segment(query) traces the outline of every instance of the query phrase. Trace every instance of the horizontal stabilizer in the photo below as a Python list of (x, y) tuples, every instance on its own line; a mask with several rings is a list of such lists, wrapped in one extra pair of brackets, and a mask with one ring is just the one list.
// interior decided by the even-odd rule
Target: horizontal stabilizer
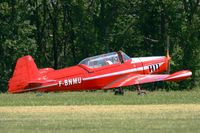
[(41, 84), (50, 83), (54, 83), (58, 80), (31, 80), (33, 81), (29, 81), (28, 84), (30, 87), (37, 87), (43, 85)]

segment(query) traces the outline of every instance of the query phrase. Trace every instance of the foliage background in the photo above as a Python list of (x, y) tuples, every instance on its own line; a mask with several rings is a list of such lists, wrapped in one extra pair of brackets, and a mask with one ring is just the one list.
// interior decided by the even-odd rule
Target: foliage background
[(200, 0), (139, 0), (51, 0), (1, 0), (0, 4), (0, 85), (1, 91), (7, 91), (7, 82), (12, 75), (17, 58), (29, 54), (35, 58), (36, 63), (40, 68), (45, 67), (52, 67), (56, 69), (69, 66), (74, 65), (84, 58), (90, 56), (107, 52), (112, 51), (122, 50), (132, 57), (143, 56), (162, 55), (166, 55), (166, 45), (169, 39), (170, 49), (170, 53), (172, 57), (171, 68), (172, 72), (183, 69), (190, 69), (193, 73), (193, 77), (189, 80), (179, 83), (166, 83), (164, 88), (173, 89), (191, 89), (199, 85), (200, 69)]

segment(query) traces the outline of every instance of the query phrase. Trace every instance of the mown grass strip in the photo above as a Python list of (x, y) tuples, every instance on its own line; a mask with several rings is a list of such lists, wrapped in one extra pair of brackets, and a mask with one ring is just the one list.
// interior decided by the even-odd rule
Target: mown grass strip
[(0, 107), (0, 113), (114, 113), (118, 112), (131, 113), (151, 113), (170, 112), (191, 112), (200, 112), (200, 104), (164, 104), (160, 105), (82, 105), (76, 106), (78, 105), (64, 106), (8, 106)]
[(200, 124), (200, 104), (171, 104), (169, 105), (86, 105), (78, 106), (80, 105), (70, 106), (18, 106), (0, 107), (0, 126), (1, 132), (7, 132), (24, 133), (29, 132), (45, 133), (43, 132), (53, 133), (57, 132), (62, 133), (80, 133), (78, 132), (86, 133), (90, 132), (127, 133), (137, 132), (144, 133), (158, 133), (162, 132), (169, 133), (198, 133), (200, 130), (199, 124)]

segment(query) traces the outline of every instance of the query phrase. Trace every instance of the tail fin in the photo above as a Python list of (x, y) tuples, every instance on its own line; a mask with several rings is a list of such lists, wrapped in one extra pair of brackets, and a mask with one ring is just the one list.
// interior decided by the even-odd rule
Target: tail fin
[(28, 55), (29, 56), (25, 56), (18, 59), (16, 65), (13, 76), (10, 80), (9, 83), (9, 92), (13, 93), (22, 90), (27, 86), (29, 81), (32, 80), (36, 79), (39, 75), (39, 72), (37, 67), (32, 57)]

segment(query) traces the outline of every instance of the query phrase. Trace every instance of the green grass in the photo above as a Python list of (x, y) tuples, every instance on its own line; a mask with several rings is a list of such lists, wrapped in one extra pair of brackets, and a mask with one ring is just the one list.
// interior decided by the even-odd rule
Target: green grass
[(158, 133), (162, 132), (171, 133), (183, 133), (200, 132), (200, 91), (180, 91), (170, 92), (160, 91), (150, 92), (145, 96), (138, 96), (136, 92), (126, 92), (124, 96), (116, 96), (111, 92), (105, 92), (99, 91), (97, 92), (79, 92), (57, 93), (34, 93), (12, 94), (0, 94), (0, 132), (14, 132), (18, 133), (33, 132), (39, 132), (37, 133), (47, 132), (51, 133), (58, 132), (81, 132), (85, 133), (92, 132), (108, 132), (125, 133), (129, 132)]
[(18, 107), (9, 108), (2, 110), (0, 107), (0, 126), (1, 132), (12, 132), (19, 133), (34, 132), (42, 133), (47, 132), (52, 133), (59, 132), (63, 133), (67, 132), (68, 133), (72, 132), (78, 133), (82, 132), (84, 133), (93, 132), (130, 133), (135, 133), (139, 132), (148, 133), (158, 133), (162, 132), (171, 133), (184, 133), (199, 132), (200, 130), (199, 123), (200, 125), (200, 105), (145, 105), (147, 106), (140, 105), (134, 106), (130, 105), (124, 106), (117, 105), (109, 106), (97, 105), (99, 106), (92, 105), (88, 106), (49, 106), (29, 107), (28, 109), (23, 106), (20, 110)]
[(167, 92), (163, 91), (163, 92), (160, 91), (150, 92), (145, 96), (138, 96), (136, 92), (126, 92), (124, 96), (115, 96), (113, 92), (106, 92), (99, 91), (101, 92), (78, 92), (56, 93), (34, 93), (12, 94), (0, 94), (0, 106), (36, 106), (41, 105), (39, 106), (48, 105), (127, 105), (148, 104), (177, 104), (196, 103), (200, 103), (200, 91), (185, 91)]

